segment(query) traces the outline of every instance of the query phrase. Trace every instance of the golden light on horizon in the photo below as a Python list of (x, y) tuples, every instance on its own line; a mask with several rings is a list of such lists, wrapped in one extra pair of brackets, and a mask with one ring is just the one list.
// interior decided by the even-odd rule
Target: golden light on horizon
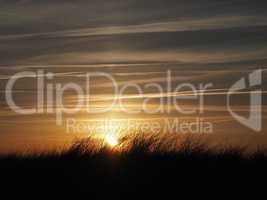
[(109, 146), (114, 147), (117, 145), (118, 145), (118, 140), (116, 136), (112, 135), (107, 135), (105, 139), (106, 142)]

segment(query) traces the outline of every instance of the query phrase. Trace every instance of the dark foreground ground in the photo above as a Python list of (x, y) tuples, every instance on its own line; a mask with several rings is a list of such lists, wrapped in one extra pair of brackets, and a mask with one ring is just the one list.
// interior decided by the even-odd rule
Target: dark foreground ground
[[(77, 143), (67, 151), (59, 153), (36, 154), (28, 155), (18, 155), (2, 156), (0, 159), (0, 183), (1, 199), (9, 199), (14, 196), (18, 198), (28, 198), (32, 197), (36, 199), (44, 198), (47, 199), (63, 198), (70, 197), (74, 199), (181, 199), (187, 199), (191, 197), (216, 199), (221, 198), (241, 198), (245, 196), (256, 200), (260, 194), (267, 195), (267, 158), (264, 151), (260, 151), (248, 156), (244, 156), (241, 149), (229, 148), (215, 152), (210, 151), (201, 146), (185, 145), (177, 151), (164, 152), (156, 148), (149, 150), (149, 144), (140, 142), (126, 151), (118, 151), (105, 146), (95, 152), (87, 149), (85, 144)], [(4, 195), (9, 195), (4, 198)]]

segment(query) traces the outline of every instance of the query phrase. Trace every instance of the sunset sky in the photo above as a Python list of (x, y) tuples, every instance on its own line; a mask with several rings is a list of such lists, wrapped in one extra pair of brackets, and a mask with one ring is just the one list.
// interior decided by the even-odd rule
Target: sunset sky
[[(149, 83), (159, 83), (163, 88), (167, 87), (166, 82), (167, 70), (171, 71), (172, 77), (171, 82), (174, 87), (185, 82), (197, 86), (202, 83), (213, 83), (212, 87), (205, 96), (205, 113), (184, 116), (174, 110), (169, 113), (146, 114), (148, 113), (126, 114), (115, 106), (111, 112), (99, 114), (89, 114), (83, 111), (71, 116), (78, 120), (92, 122), (107, 119), (113, 119), (156, 120), (161, 121), (165, 118), (178, 118), (182, 120), (193, 121), (198, 116), (214, 124), (214, 133), (221, 135), (250, 133), (256, 136), (254, 141), (252, 136), (245, 140), (242, 136), (233, 137), (233, 141), (259, 142), (267, 145), (267, 137), (258, 141), (257, 134), (266, 134), (267, 110), (266, 104), (267, 52), (267, 0), (254, 1), (248, 0), (144, 0), (75, 0), (0, 0), (0, 153), (17, 149), (38, 148), (61, 145), (67, 143), (77, 135), (67, 134), (64, 126), (57, 126), (55, 120), (55, 114), (47, 114), (21, 115), (15, 113), (8, 107), (5, 96), (6, 92), (12, 92), (18, 104), (26, 108), (30, 108), (36, 105), (37, 85), (32, 78), (18, 81), (13, 91), (5, 91), (6, 84), (14, 74), (24, 71), (33, 72), (42, 69), (45, 73), (52, 72), (55, 76), (51, 83), (58, 83), (65, 84), (71, 82), (78, 84), (84, 89), (86, 88), (85, 74), (92, 72), (102, 72), (110, 74), (117, 82), (120, 88), (125, 84), (137, 84), (142, 87)], [(256, 133), (234, 120), (226, 109), (226, 94), (229, 88), (237, 81), (257, 69), (262, 69), (262, 86), (263, 96), (262, 101), (263, 127), (261, 133)], [(103, 108), (110, 104), (113, 97), (110, 81), (102, 78), (92, 79), (90, 98), (86, 95), (79, 97), (71, 92), (64, 95), (64, 105), (73, 106), (81, 99), (91, 102), (92, 107)], [(157, 106), (161, 97), (155, 90), (144, 89), (145, 93), (142, 97), (134, 91), (128, 91), (119, 97), (123, 99), (128, 109), (138, 109), (144, 97), (150, 97), (149, 107)], [(239, 113), (247, 113), (249, 101), (249, 90), (235, 95), (233, 110)], [(191, 108), (197, 105), (196, 101), (180, 100), (182, 108)], [(163, 98), (182, 94), (175, 94), (164, 89)]]

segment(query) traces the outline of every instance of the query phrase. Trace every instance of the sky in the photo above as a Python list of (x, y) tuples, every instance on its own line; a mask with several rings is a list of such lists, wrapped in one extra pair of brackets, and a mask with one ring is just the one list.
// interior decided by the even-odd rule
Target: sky
[[(226, 92), (236, 81), (257, 69), (263, 69), (263, 78), (262, 91), (266, 91), (267, 86), (265, 82), (267, 58), (267, 2), (263, 0), (230, 0), (226, 1), (216, 0), (108, 0), (0, 0), (0, 127), (0, 137), (2, 141), (0, 151), (4, 151), (19, 146), (24, 147), (43, 144), (58, 144), (58, 141), (66, 141), (69, 136), (64, 133), (64, 128), (55, 126), (55, 115), (30, 115), (24, 116), (18, 115), (9, 109), (5, 97), (5, 88), (8, 81), (17, 72), (42, 70), (55, 74), (55, 82), (65, 83), (72, 82), (79, 83), (84, 89), (86, 85), (83, 75), (89, 72), (103, 72), (111, 74), (121, 86), (126, 83), (135, 83), (143, 86), (148, 83), (158, 83), (165, 88), (166, 71), (171, 69), (173, 86), (186, 82), (196, 85), (203, 83), (211, 83), (215, 85), (205, 99), (207, 111), (203, 117), (209, 119), (216, 124), (215, 133), (233, 133), (250, 132), (250, 130), (241, 126), (230, 117), (225, 108), (225, 98)], [(19, 83), (13, 91), (19, 104), (28, 107), (35, 105), (36, 85), (30, 80), (24, 80)], [(110, 84), (107, 80), (99, 79), (93, 83), (92, 98), (95, 106), (105, 107), (112, 96)], [(123, 118), (151, 118), (181, 117), (176, 113), (162, 113), (155, 115), (143, 115), (125, 116), (115, 109), (111, 115)], [(245, 113), (249, 93), (237, 94), (235, 110)], [(133, 94), (125, 94), (122, 98), (126, 99), (129, 106), (138, 107), (141, 98)], [(92, 120), (105, 118), (107, 114), (97, 115), (88, 115), (81, 113), (77, 118)], [(80, 99), (72, 94), (66, 94), (66, 104), (71, 105)], [(146, 96), (154, 94), (151, 106), (158, 104), (158, 97), (155, 91), (146, 90)], [(266, 120), (265, 95), (263, 95), (263, 122)], [(196, 103), (182, 101), (183, 106), (192, 106)], [(164, 97), (175, 95), (165, 91)], [(262, 133), (266, 131), (264, 125)], [(87, 95), (81, 98), (88, 99)]]

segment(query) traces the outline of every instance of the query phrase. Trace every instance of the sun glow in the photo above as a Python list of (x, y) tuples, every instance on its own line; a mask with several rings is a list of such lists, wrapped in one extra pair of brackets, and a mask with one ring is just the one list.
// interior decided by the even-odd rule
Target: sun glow
[(118, 143), (118, 139), (113, 135), (107, 135), (105, 139), (107, 144), (111, 146), (111, 147), (115, 147)]
[(97, 125), (98, 131), (96, 136), (102, 139), (103, 139), (104, 143), (111, 147), (113, 147), (117, 146), (120, 142), (119, 143), (119, 138), (120, 138), (126, 133), (127, 125), (124, 120), (118, 119), (113, 119), (107, 120), (108, 119), (99, 122), (101, 123)]

